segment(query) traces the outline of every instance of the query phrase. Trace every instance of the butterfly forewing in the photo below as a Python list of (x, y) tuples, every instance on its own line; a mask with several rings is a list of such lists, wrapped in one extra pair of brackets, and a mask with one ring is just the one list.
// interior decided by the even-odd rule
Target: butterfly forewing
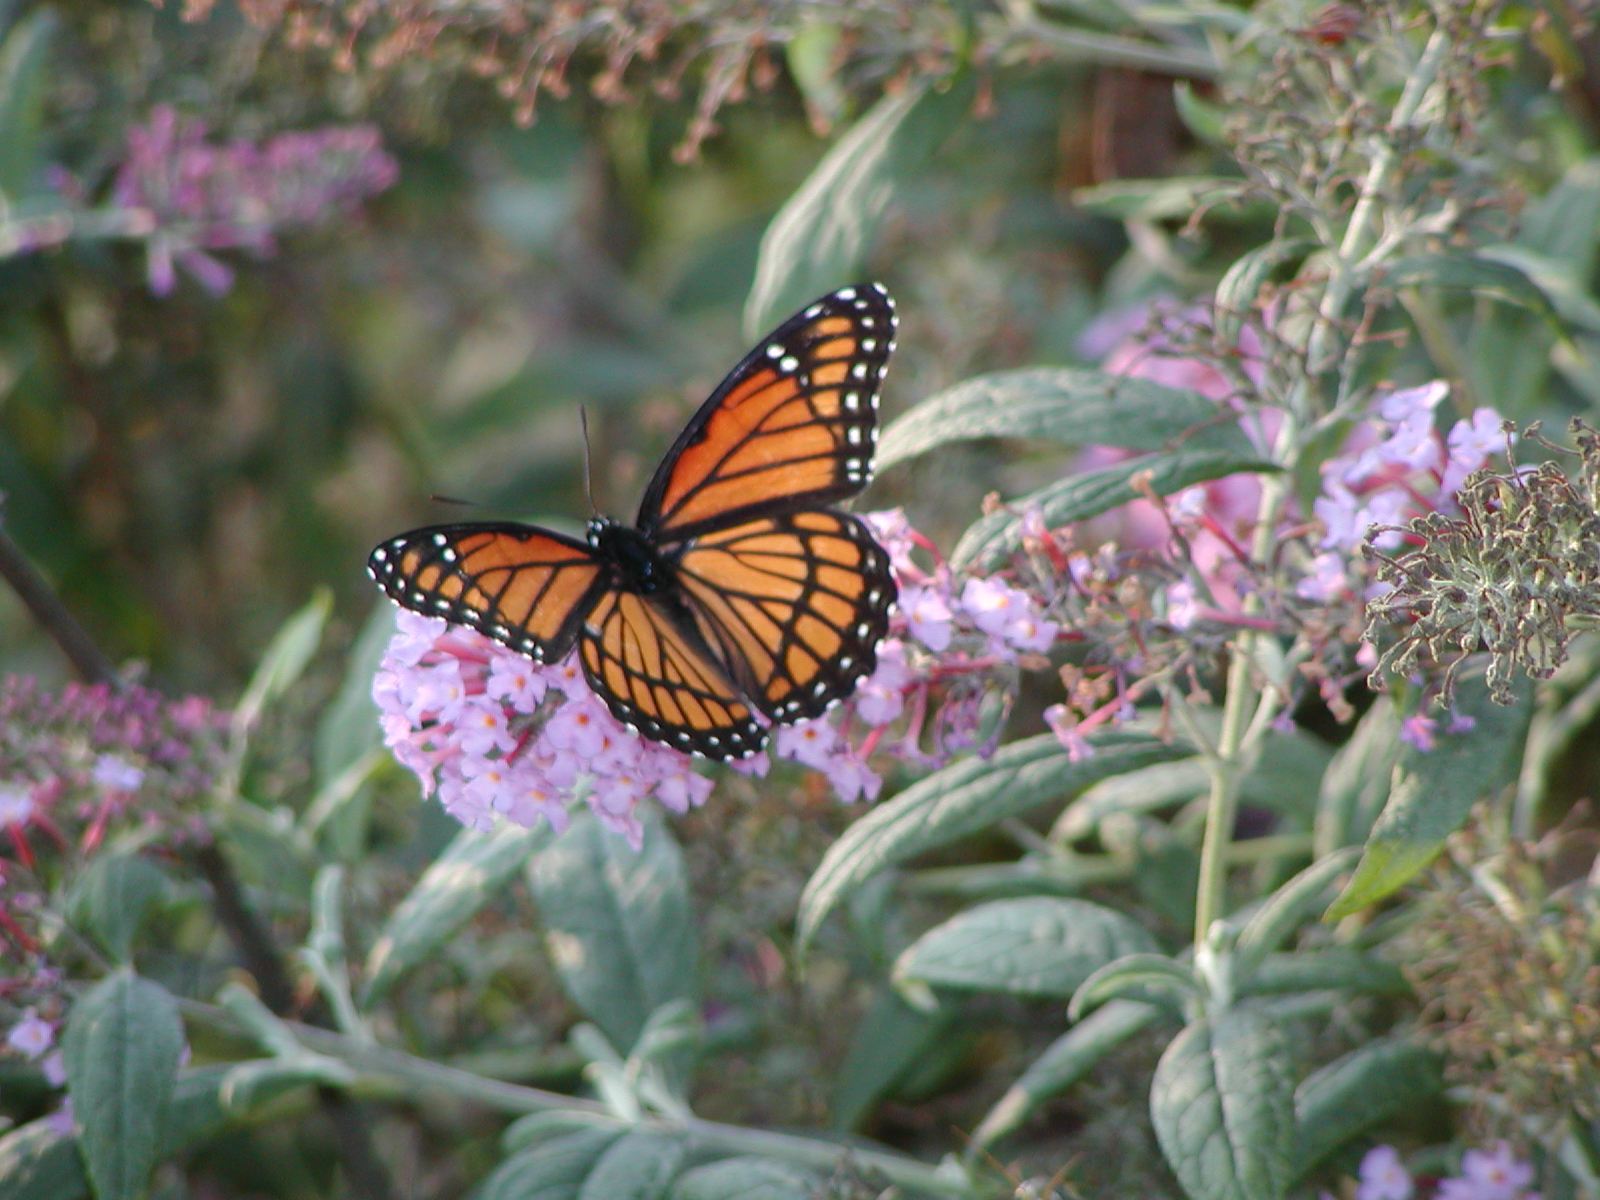
[(856, 495), (870, 479), (879, 388), (893, 346), (896, 325), (892, 301), (881, 285), (863, 284), (834, 291), (787, 321), (741, 362), (694, 416), (654, 476), (639, 510), (638, 528), (665, 541), (687, 540), (706, 530), (734, 525), (763, 514), (824, 505)]
[(517, 524), (474, 523), (420, 528), (380, 544), (369, 558), (368, 569), (389, 596), (405, 608), (471, 628), (537, 660), (557, 661), (570, 651), (583, 620), (603, 582), (604, 568), (587, 545), (548, 531)]
[(877, 647), (886, 632), (896, 590), (886, 556), (857, 517), (833, 511), (810, 510), (757, 520), (699, 537), (685, 549), (678, 563), (678, 583), (691, 602), (708, 643), (717, 647), (744, 692), (773, 721), (788, 722), (814, 717), (850, 694), (875, 667)]
[(690, 618), (670, 598), (609, 591), (602, 596), (585, 622), (579, 653), (589, 682), (617, 718), (651, 738), (685, 751), (721, 760), (747, 756), (759, 749), (767, 733), (693, 626)]

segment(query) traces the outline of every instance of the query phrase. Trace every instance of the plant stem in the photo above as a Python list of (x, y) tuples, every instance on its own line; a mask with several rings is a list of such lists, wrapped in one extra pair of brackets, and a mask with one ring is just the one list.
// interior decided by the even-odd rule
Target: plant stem
[(81, 678), (90, 683), (100, 683), (119, 689), (123, 686), (123, 680), (87, 633), (3, 528), (4, 495), (0, 492), (0, 575), (9, 583), (33, 618), (53, 639)]
[[(385, 1079), (413, 1093), (441, 1095), (466, 1100), (500, 1112), (518, 1114), (562, 1110), (607, 1115), (608, 1110), (599, 1102), (488, 1078), (388, 1048), (367, 1044), (324, 1028), (293, 1022), (284, 1022), (306, 1048), (337, 1058), (368, 1078)], [(910, 1190), (963, 1200), (977, 1200), (988, 1192), (910, 1157), (817, 1137), (763, 1131), (694, 1118), (678, 1122), (647, 1117), (639, 1126), (648, 1130), (683, 1134), (698, 1148), (730, 1154), (764, 1155), (807, 1166), (830, 1168), (846, 1159)], [(178, 1002), (185, 1015), (218, 1027), (237, 1030), (237, 1020), (223, 1008), (182, 999)]]

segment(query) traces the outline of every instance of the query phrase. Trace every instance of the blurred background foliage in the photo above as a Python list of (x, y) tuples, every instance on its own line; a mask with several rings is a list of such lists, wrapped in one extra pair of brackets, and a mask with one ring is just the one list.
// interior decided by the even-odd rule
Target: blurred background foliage
[[(270, 253), (222, 252), (235, 277), (221, 296), (181, 271), (170, 293), (157, 296), (140, 239), (82, 237), (0, 257), (0, 482), (7, 528), (116, 662), (134, 660), (160, 690), (235, 698), (271, 636), (319, 585), (332, 589), (334, 638), (260, 734), (257, 795), (308, 796), (313, 717), (338, 693), (347, 653), (378, 600), (361, 567), (371, 544), (408, 526), (478, 511), (575, 529), (587, 515), (579, 407), (588, 409), (595, 503), (624, 517), (682, 422), (752, 340), (743, 320), (764, 232), (833, 142), (884, 95), (929, 86), (940, 99), (904, 166), (881, 179), (868, 270), (898, 297), (903, 333), (885, 394), (885, 417), (982, 370), (1098, 361), (1091, 322), (1158, 295), (1203, 295), (1241, 251), (1267, 239), (1275, 213), (1224, 209), (1192, 222), (1188, 195), (1165, 208), (1147, 192), (1117, 207), (1117, 180), (1237, 174), (1218, 142), (1204, 29), (1237, 27), (1243, 8), (1175, 4), (1184, 37), (1128, 16), (1151, 6), (1094, 0), (1046, 5), (951, 3), (322, 4), (290, 0), (171, 4), (0, 1), (0, 184), (8, 223), (107, 197), (133, 129), (166, 104), (228, 142), (332, 125), (373, 124), (398, 164), (398, 181), (352, 214), (281, 235)], [(785, 966), (795, 901), (807, 873), (848, 820), (817, 779), (764, 786), (723, 773), (714, 804), (677, 824), (702, 914), (715, 1012), (707, 1036), (729, 1049), (694, 1099), (703, 1116), (754, 1124), (860, 1127), (908, 1151), (947, 1147), (950, 1127), (969, 1128), (1027, 1060), (1028, 1001), (980, 999), (936, 1026), (869, 986), (898, 947), (825, 940), (803, 984)], [(524, 893), (515, 889), (489, 908), (398, 993), (388, 1036), (500, 1078), (570, 1086), (579, 1061), (554, 1038), (574, 1017), (545, 966)], [(1511, 68), (1493, 101), (1494, 169), (1540, 196), (1597, 148), (1600, 42), (1579, 19), (1547, 20), (1511, 5)], [(1138, 1044), (1027, 1129), (1029, 1165), (1049, 1173), (1071, 1145), (1087, 1192), (1174, 1195), (1143, 1116), (1151, 1046)], [(995, 490), (1014, 497), (1056, 477), (1060, 460), (975, 442), (897, 468), (875, 484), (863, 507), (901, 505), (947, 548)], [(499, 1121), (465, 1110), (394, 1107), (373, 1126), (390, 1175), (414, 1195), (456, 1195), (494, 1161)], [(226, 1194), (326, 1195), (333, 1156), (327, 1131), (310, 1123), (263, 1122), (213, 1142), (190, 1169)], [(408, 781), (389, 775), (374, 800), (370, 847), (383, 866), (356, 881), (351, 922), (376, 923), (455, 829)], [(1466, 365), (1507, 416), (1552, 415), (1585, 399), (1580, 384), (1549, 373), (1548, 350), (1516, 360), (1484, 348)], [(0, 589), (0, 671), (60, 681), (68, 670), (10, 594)], [(310, 879), (266, 852), (240, 868), (286, 907), (274, 915), (303, 930)], [(850, 1037), (869, 1045), (879, 1029), (904, 1039), (914, 1069), (895, 1079), (853, 1075)], [(177, 946), (193, 913), (177, 898), (163, 917)], [(1309, 37), (1322, 6), (1303, 5)]]

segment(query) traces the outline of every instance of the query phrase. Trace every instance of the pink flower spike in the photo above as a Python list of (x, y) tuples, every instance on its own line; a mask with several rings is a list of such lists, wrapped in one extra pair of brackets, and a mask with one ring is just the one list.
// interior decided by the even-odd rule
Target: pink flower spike
[(1356, 1200), (1411, 1200), (1414, 1190), (1414, 1184), (1397, 1151), (1392, 1146), (1378, 1145), (1369, 1150), (1363, 1158), (1359, 1168), (1360, 1181), (1356, 1193)]

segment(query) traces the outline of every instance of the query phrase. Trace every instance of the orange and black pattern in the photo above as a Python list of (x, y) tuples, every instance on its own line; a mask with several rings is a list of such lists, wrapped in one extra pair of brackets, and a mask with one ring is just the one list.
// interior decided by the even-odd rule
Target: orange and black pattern
[(654, 740), (718, 760), (746, 756), (761, 748), (770, 725), (814, 717), (850, 694), (871, 671), (897, 594), (886, 556), (859, 519), (826, 506), (856, 495), (870, 479), (880, 384), (894, 343), (893, 303), (880, 285), (866, 284), (838, 290), (791, 317), (743, 360), (691, 419), (647, 487), (634, 529), (600, 517), (590, 523), (587, 544), (530, 525), (474, 523), (423, 528), (390, 540), (373, 551), (368, 568), (390, 597), (409, 610), (463, 624), (539, 661), (558, 662), (576, 646), (586, 678), (617, 718)]

